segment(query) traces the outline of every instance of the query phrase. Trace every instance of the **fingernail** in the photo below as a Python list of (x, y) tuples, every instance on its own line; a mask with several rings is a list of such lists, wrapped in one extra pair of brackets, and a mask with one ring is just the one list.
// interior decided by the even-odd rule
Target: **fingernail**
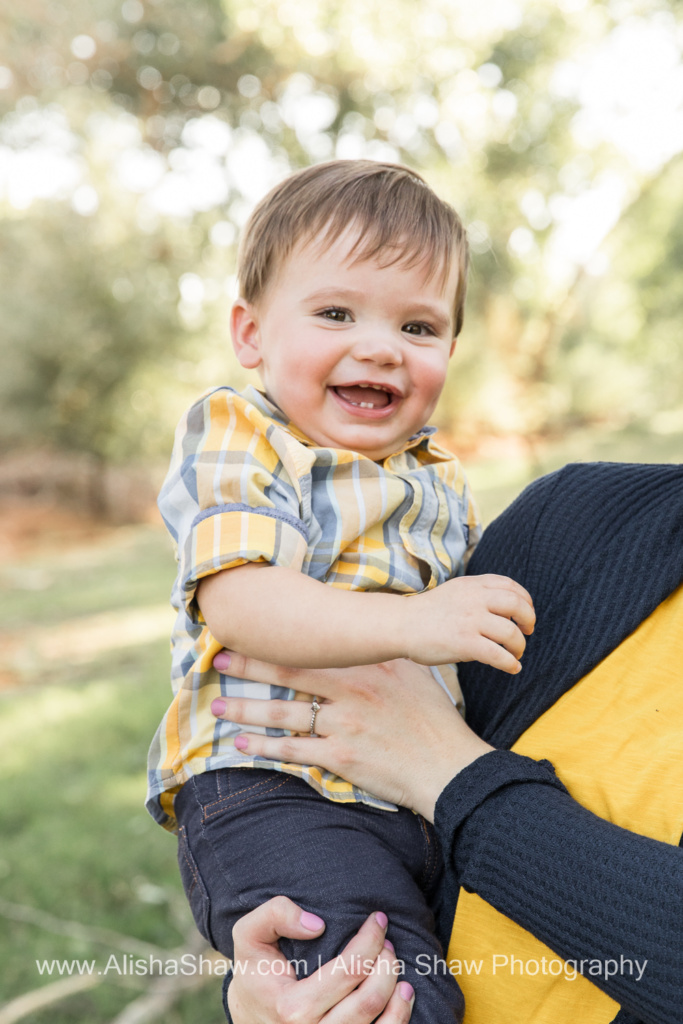
[(317, 931), (324, 926), (325, 922), (319, 917), (311, 913), (303, 911), (301, 914), (300, 919), (301, 924), (308, 930)]
[(246, 736), (240, 736), (235, 737), (234, 746), (238, 749), (242, 751), (246, 751), (248, 744), (248, 740)]
[(391, 952), (395, 952), (395, 948), (393, 944), (389, 940), (385, 940), (384, 943), (384, 948), (388, 948)]
[(399, 983), (398, 987), (400, 996), (406, 1001), (409, 1002), (411, 1001), (414, 995), (414, 990), (411, 984), (405, 981)]
[(384, 929), (388, 926), (388, 919), (386, 915), (382, 912), (376, 912), (375, 918), (380, 927)]
[(211, 711), (214, 716), (219, 717), (224, 714), (227, 706), (226, 701), (220, 698), (217, 698), (212, 701), (211, 706)]
[(220, 651), (215, 657), (213, 661), (213, 667), (222, 672), (230, 668), (231, 656), (227, 651)]

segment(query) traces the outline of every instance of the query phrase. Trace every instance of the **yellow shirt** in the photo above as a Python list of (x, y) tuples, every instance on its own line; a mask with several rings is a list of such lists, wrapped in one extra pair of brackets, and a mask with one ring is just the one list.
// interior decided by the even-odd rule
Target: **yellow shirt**
[[(671, 845), (678, 845), (683, 831), (683, 687), (680, 680), (683, 661), (683, 585), (651, 614), (615, 651), (568, 691), (518, 739), (512, 750), (529, 757), (550, 759), (573, 798), (591, 811), (614, 824)], [(462, 987), (466, 1002), (465, 1024), (610, 1024), (620, 1007), (590, 981), (590, 963), (583, 964), (584, 976), (540, 941), (475, 895), (461, 890), (448, 954), (449, 965)]]

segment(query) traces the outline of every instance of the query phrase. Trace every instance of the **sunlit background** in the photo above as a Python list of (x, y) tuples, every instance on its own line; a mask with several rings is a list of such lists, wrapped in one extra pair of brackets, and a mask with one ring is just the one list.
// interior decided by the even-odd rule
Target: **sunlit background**
[(683, 458), (683, 5), (673, 0), (149, 0), (3, 0), (0, 9), (0, 521), (2, 625), (0, 632), (0, 757), (5, 785), (0, 805), (0, 1022), (220, 1022), (219, 983), (208, 978), (58, 977), (38, 972), (34, 959), (96, 958), (101, 968), (112, 953), (191, 950), (196, 939), (175, 876), (173, 843), (142, 812), (145, 748), (168, 699), (167, 598), (174, 565), (152, 508), (176, 421), (185, 406), (208, 386), (248, 380), (231, 355), (227, 328), (239, 231), (256, 200), (291, 170), (336, 156), (406, 161), (458, 209), (466, 225), (474, 258), (465, 326), (436, 421), (467, 466), (487, 521), (532, 478), (571, 459), (679, 461)]

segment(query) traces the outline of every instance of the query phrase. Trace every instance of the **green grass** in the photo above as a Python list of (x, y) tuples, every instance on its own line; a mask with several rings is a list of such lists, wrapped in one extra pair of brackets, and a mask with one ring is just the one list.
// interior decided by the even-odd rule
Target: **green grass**
[(0, 620), (6, 630), (31, 623), (49, 625), (69, 618), (149, 604), (158, 604), (168, 600), (173, 574), (173, 560), (170, 542), (163, 531), (154, 527), (123, 527), (102, 544), (90, 543), (76, 549), (68, 549), (60, 553), (41, 554), (24, 559), (22, 563), (4, 567), (0, 575)]
[[(71, 673), (62, 665), (52, 683), (45, 671), (23, 691), (17, 689), (1, 697), (0, 753), (3, 787), (0, 815), (0, 899), (32, 907), (63, 920), (79, 922), (90, 928), (108, 928), (169, 950), (181, 945), (192, 924), (176, 870), (176, 840), (157, 826), (144, 810), (146, 749), (169, 699), (167, 640), (107, 653)], [(143, 527), (123, 530), (103, 543), (76, 551), (73, 565), (64, 552), (5, 567), (0, 614), (7, 633), (15, 636), (23, 627), (54, 624), (97, 612), (164, 602), (169, 592), (174, 565), (163, 533)], [(37, 973), (35, 959), (96, 959), (103, 967), (114, 949), (104, 944), (54, 934), (35, 925), (0, 918), (0, 1002), (20, 995), (52, 980)], [(73, 996), (25, 1019), (41, 1024), (66, 1024), (76, 1021), (103, 1024), (113, 1019), (143, 989), (126, 987), (113, 977), (96, 988)], [(186, 994), (163, 1019), (170, 1024), (218, 1024), (222, 1019), (219, 979), (200, 991)], [(13, 590), (9, 582), (39, 568), (40, 589)]]

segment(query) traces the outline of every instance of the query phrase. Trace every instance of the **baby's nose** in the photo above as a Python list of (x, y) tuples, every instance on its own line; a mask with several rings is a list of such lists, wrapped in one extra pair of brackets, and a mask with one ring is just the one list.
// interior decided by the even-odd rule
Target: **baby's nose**
[(356, 340), (353, 351), (354, 357), (361, 361), (370, 361), (383, 365), (398, 365), (403, 361), (401, 339), (395, 338), (391, 332), (380, 330), (370, 330)]

